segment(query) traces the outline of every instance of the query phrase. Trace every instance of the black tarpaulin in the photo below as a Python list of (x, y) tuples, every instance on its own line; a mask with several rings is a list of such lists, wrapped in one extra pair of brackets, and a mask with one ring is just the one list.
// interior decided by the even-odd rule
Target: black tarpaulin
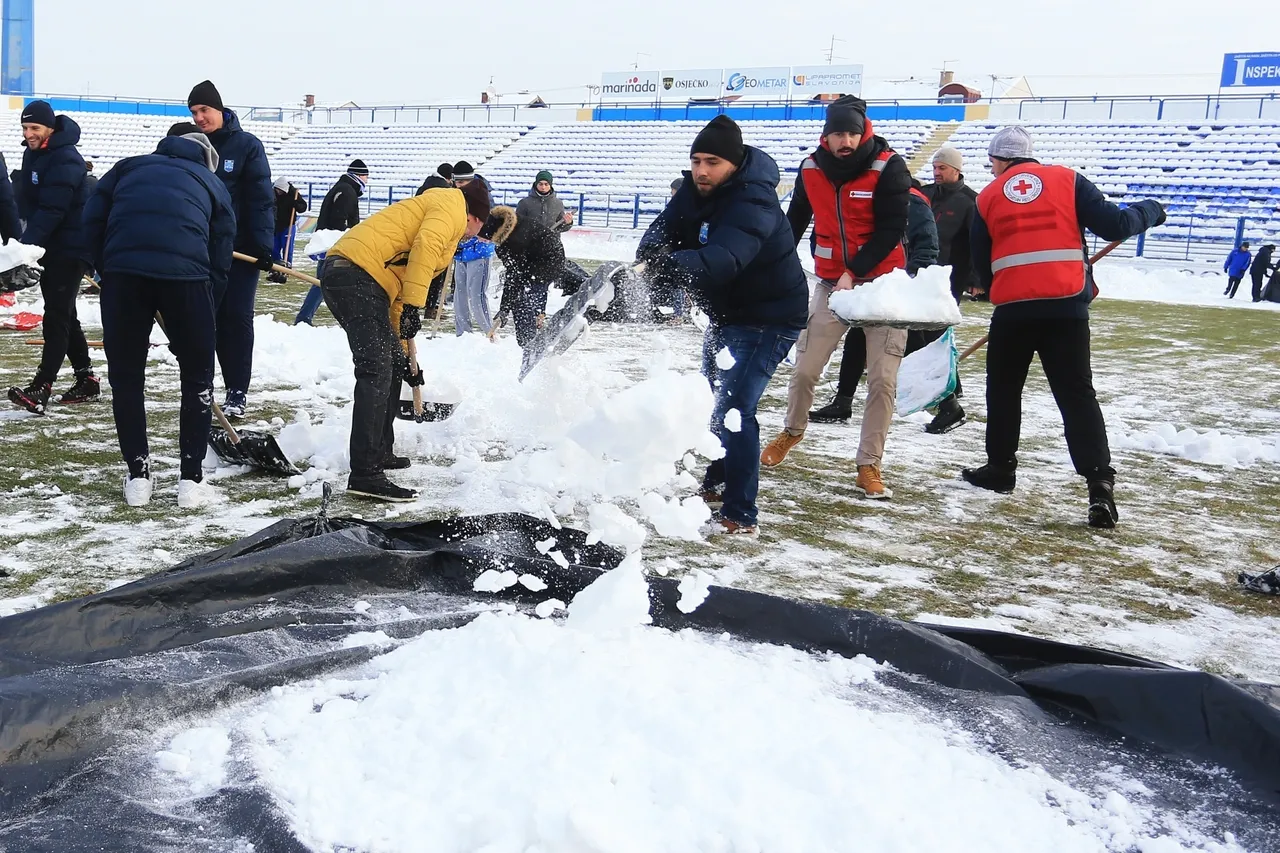
[[(211, 711), (280, 684), (359, 664), (380, 652), (375, 647), (335, 648), (334, 641), (372, 626), (353, 620), (350, 598), (376, 594), (393, 603), (402, 599), (415, 616), (375, 626), (397, 639), (464, 624), (496, 599), (525, 607), (553, 597), (566, 602), (623, 556), (577, 532), (522, 515), (494, 515), (398, 525), (322, 517), (282, 522), (222, 549), (190, 559), (171, 570), (103, 593), (0, 619), (0, 850), (187, 850), (192, 825), (200, 826), (201, 850), (300, 850), (283, 819), (261, 791), (231, 789), (185, 806), (183, 813), (159, 812), (129, 792), (138, 770), (128, 750), (164, 719)], [(848, 656), (861, 654), (892, 665), (898, 685), (965, 718), (1001, 720), (1001, 750), (1062, 766), (1097, 764), (1121, 754), (1142, 767), (1172, 803), (1192, 810), (1216, 802), (1223, 827), (1280, 847), (1280, 713), (1264, 696), (1216, 676), (1177, 669), (1131, 656), (997, 632), (906, 623), (875, 614), (716, 586), (693, 614), (681, 613), (676, 579), (650, 580), (651, 613), (658, 628), (727, 632), (738, 638)], [(495, 595), (473, 592), (476, 576), (493, 568), (537, 575), (548, 587), (535, 593), (518, 584)], [(562, 568), (539, 552), (534, 544), (552, 537), (571, 565)]]

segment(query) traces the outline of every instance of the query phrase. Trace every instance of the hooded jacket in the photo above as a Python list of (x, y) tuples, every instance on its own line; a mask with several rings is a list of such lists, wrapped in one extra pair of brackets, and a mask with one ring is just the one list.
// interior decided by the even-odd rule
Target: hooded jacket
[(1273, 244), (1265, 244), (1259, 248), (1250, 267), (1250, 273), (1251, 277), (1260, 279), (1267, 273), (1270, 268), (1275, 247)]
[(1243, 277), (1250, 267), (1252, 256), (1248, 249), (1241, 247), (1237, 247), (1229, 254), (1224, 266), (1224, 273), (1226, 273), (1231, 277), (1236, 278)]
[(522, 219), (511, 207), (499, 206), (492, 209), (490, 216), (499, 220), (501, 224), (491, 238), (505, 271), (502, 309), (509, 310), (523, 290), (537, 290), (544, 294), (552, 283), (559, 281), (564, 271), (565, 259), (564, 249), (558, 236), (534, 218)]
[(467, 214), (462, 192), (452, 189), (432, 189), (422, 194), (390, 205), (347, 231), (327, 253), (327, 259), (344, 258), (358, 266), (379, 283), (390, 299), (393, 328), (397, 328), (403, 303), (424, 308), (433, 278), (446, 271), (466, 230)]
[(359, 204), (359, 199), (363, 193), (363, 186), (359, 180), (350, 174), (343, 174), (329, 191), (322, 202), (316, 225), (316, 230), (334, 230), (345, 231), (360, 223), (361, 219)]
[(38, 150), (24, 149), (17, 203), (20, 216), (26, 221), (26, 229), (21, 238), (24, 244), (42, 246), (48, 253), (73, 257), (88, 262), (90, 258), (82, 227), (82, 214), (85, 201), (85, 179), (87, 172), (84, 160), (77, 148), (81, 133), (79, 125), (67, 115), (58, 115), (55, 120), (54, 131), (43, 148)]
[(235, 248), (240, 252), (260, 258), (273, 256), (275, 203), (269, 164), (262, 143), (256, 136), (241, 129), (238, 117), (233, 110), (223, 109), (224, 124), (221, 128), (207, 135), (220, 159), (217, 173), (229, 192), (236, 213), (237, 229)]
[(728, 180), (705, 198), (698, 193), (690, 171), (685, 171), (681, 187), (644, 234), (637, 251), (637, 260), (651, 263), (654, 269), (650, 277), (661, 284), (692, 287), (694, 300), (719, 325), (777, 325), (798, 329), (807, 323), (808, 285), (796, 251), (792, 230), (777, 198), (780, 174), (775, 160), (763, 151), (747, 146), (743, 163)]
[[(306, 212), (308, 208), (308, 203), (293, 185), (289, 183), (287, 191), (277, 197), (275, 201), (275, 234), (286, 234), (292, 229), (297, 219), (297, 215)], [(273, 196), (275, 191), (273, 186)]]
[(231, 262), (236, 227), (234, 210), (226, 188), (213, 172), (218, 159), (206, 137), (193, 135), (162, 138), (154, 154), (131, 157), (117, 163), (100, 181), (97, 190), (85, 205), (83, 219), (86, 241), (95, 267), (104, 274), (126, 274), (171, 281), (209, 281), (216, 287), (224, 285)]
[(546, 228), (556, 233), (564, 232), (571, 229), (571, 224), (565, 221), (565, 207), (553, 188), (544, 196), (537, 192), (535, 183), (528, 196), (520, 200), (515, 211), (517, 218), (522, 221), (528, 218), (535, 219)]

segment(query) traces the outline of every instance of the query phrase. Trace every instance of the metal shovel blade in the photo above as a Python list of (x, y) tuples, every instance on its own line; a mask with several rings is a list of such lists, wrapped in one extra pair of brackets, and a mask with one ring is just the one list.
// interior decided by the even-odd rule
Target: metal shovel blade
[(241, 442), (235, 443), (227, 433), (215, 426), (211, 429), (209, 443), (219, 458), (230, 465), (244, 465), (258, 468), (267, 472), (283, 476), (293, 476), (301, 473), (285, 455), (273, 436), (252, 430), (242, 430), (237, 432)]

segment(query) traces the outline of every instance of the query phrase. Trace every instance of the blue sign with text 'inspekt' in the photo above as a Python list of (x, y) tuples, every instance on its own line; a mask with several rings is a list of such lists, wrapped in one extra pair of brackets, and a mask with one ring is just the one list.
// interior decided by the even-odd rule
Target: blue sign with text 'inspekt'
[(1280, 88), (1280, 53), (1276, 52), (1238, 53), (1225, 55), (1220, 86), (1224, 87), (1253, 86)]

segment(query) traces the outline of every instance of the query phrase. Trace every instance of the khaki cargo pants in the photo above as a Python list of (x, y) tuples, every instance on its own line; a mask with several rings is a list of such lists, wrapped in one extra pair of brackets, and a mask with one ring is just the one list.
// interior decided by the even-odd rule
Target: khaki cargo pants
[[(872, 326), (863, 328), (867, 343), (867, 394), (856, 461), (857, 465), (880, 465), (895, 406), (898, 370), (905, 351), (907, 331), (884, 326)], [(790, 379), (785, 429), (791, 435), (801, 435), (805, 431), (819, 376), (848, 329), (831, 311), (827, 304), (835, 282), (824, 280), (816, 285), (811, 296), (808, 323), (797, 344), (797, 364)]]

